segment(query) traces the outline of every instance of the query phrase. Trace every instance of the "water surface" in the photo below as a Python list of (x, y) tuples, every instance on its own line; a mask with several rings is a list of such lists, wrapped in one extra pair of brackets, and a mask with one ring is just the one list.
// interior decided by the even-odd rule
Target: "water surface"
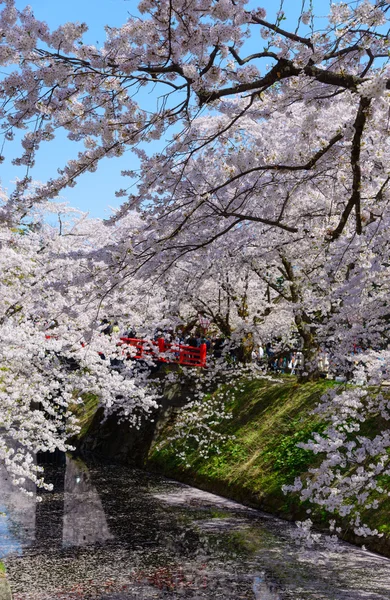
[(15, 600), (111, 600), (182, 599), (239, 600), (390, 600), (390, 560), (345, 544), (339, 553), (320, 547), (309, 551), (296, 547), (292, 536), (294, 526), (233, 502), (157, 476), (119, 466), (92, 466), (67, 458), (65, 468), (49, 468), (48, 475), (54, 485), (53, 493), (44, 493), (41, 504), (12, 488), (4, 470), (0, 469), (0, 553), (5, 559)]

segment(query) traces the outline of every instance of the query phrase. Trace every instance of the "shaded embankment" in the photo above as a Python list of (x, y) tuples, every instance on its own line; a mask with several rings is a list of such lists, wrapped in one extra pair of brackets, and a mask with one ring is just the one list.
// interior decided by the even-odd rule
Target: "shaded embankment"
[[(307, 473), (309, 468), (319, 463), (322, 457), (296, 447), (297, 442), (308, 440), (313, 431), (320, 432), (325, 427), (318, 416), (309, 413), (326, 389), (336, 384), (328, 381), (299, 384), (292, 378), (282, 378), (278, 384), (262, 379), (242, 383), (231, 401), (232, 390), (225, 389), (228, 404), (234, 418), (219, 425), (220, 432), (233, 436), (220, 449), (220, 453), (214, 452), (202, 459), (197, 444), (187, 450), (185, 463), (179, 457), (183, 442), (168, 440), (174, 427), (175, 413), (161, 425), (146, 464), (147, 468), (187, 483), (231, 498), (253, 507), (257, 507), (287, 519), (307, 519), (307, 509), (314, 509), (310, 516), (320, 528), (326, 523), (326, 514), (306, 502), (301, 504), (297, 495), (283, 495), (282, 486), (293, 482), (295, 477)], [(384, 499), (378, 509), (363, 514), (365, 522), (385, 535), (381, 538), (357, 538), (342, 521), (344, 539), (359, 544), (364, 544), (369, 548), (390, 556), (389, 516), (390, 512), (390, 499)], [(370, 424), (375, 436), (378, 424), (374, 422)]]
[(149, 452), (156, 434), (156, 428), (159, 421), (164, 419), (167, 410), (174, 409), (179, 409), (191, 400), (195, 391), (185, 380), (181, 383), (173, 383), (165, 376), (178, 368), (169, 364), (168, 368), (162, 367), (152, 377), (162, 382), (163, 396), (159, 406), (146, 416), (141, 411), (138, 415), (138, 421), (136, 425), (132, 424), (126, 419), (118, 419), (118, 415), (114, 413), (105, 417), (103, 408), (98, 406), (98, 398), (92, 394), (85, 394), (83, 405), (75, 405), (72, 410), (78, 418), (81, 430), (78, 436), (71, 440), (80, 455), (98, 460), (100, 462), (115, 462), (135, 467), (143, 468), (148, 457)]

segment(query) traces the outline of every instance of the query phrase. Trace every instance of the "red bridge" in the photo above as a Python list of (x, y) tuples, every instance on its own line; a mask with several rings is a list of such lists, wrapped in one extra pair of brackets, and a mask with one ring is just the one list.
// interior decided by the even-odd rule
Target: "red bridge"
[(149, 340), (143, 340), (134, 338), (120, 337), (122, 345), (136, 349), (129, 353), (129, 358), (139, 359), (143, 360), (152, 359), (161, 362), (173, 364), (179, 364), (185, 366), (206, 367), (207, 345), (202, 343), (199, 347), (195, 347), (167, 342), (161, 337), (157, 341)]

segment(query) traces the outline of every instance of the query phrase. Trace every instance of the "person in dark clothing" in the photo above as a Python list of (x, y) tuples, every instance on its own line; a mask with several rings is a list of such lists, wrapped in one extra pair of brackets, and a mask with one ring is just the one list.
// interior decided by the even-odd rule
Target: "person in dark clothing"
[(135, 330), (131, 327), (129, 327), (125, 332), (125, 333), (124, 337), (128, 337), (127, 338), (133, 339), (137, 337), (136, 334)]
[(223, 338), (219, 338), (215, 340), (214, 344), (214, 348), (213, 353), (215, 358), (221, 358), (222, 354), (222, 349), (225, 342), (225, 339)]
[(197, 342), (197, 338), (193, 335), (188, 339), (187, 344), (188, 345), (192, 347), (196, 347), (198, 346)]
[(100, 332), (106, 335), (111, 335), (113, 330), (113, 327), (109, 320), (105, 318), (105, 319), (102, 320), (101, 326), (105, 327)]
[(202, 339), (202, 343), (206, 344), (207, 351), (209, 351), (211, 347), (211, 344), (210, 339), (209, 339), (205, 337), (203, 338)]

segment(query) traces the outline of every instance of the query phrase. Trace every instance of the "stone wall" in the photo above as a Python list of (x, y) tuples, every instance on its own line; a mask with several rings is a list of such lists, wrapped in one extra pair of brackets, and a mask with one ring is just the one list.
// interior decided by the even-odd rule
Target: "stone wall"
[(12, 600), (12, 596), (10, 588), (7, 580), (5, 576), (6, 575), (4, 575), (0, 573), (0, 600)]
[[(104, 420), (104, 412), (102, 408), (97, 409), (81, 439), (73, 441), (78, 453), (89, 458), (95, 458), (101, 462), (116, 462), (137, 467), (143, 467), (148, 456), (157, 428), (161, 422), (172, 409), (184, 406), (191, 397), (191, 389), (184, 383), (180, 384), (166, 381), (163, 385), (163, 396), (159, 408), (155, 410), (153, 414), (146, 417), (141, 416), (139, 429), (124, 421), (119, 423), (116, 415), (111, 415)], [(164, 370), (158, 373), (158, 378), (164, 378)]]

